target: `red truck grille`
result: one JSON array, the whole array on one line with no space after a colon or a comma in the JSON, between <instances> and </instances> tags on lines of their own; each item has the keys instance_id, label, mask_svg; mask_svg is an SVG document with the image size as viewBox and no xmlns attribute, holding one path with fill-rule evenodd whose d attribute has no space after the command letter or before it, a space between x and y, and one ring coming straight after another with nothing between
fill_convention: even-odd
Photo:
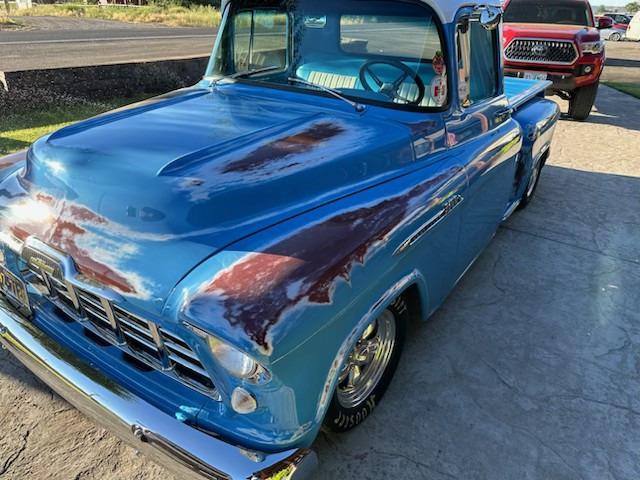
<instances>
[{"instance_id":1,"label":"red truck grille","mask_svg":"<svg viewBox=\"0 0 640 480\"><path fill-rule=\"evenodd\" d=\"M573 42L567 41L559 41L532 39L514 39L505 50L505 58L510 61L526 63L535 63L556 64L569 65L574 63L578 57L578 52Z\"/></svg>"}]
</instances>

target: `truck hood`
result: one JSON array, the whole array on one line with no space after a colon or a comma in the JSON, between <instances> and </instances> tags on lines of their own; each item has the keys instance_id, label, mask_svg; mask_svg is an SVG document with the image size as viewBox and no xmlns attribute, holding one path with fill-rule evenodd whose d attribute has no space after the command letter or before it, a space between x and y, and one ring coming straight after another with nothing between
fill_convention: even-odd
<instances>
[{"instance_id":1,"label":"truck hood","mask_svg":"<svg viewBox=\"0 0 640 480\"><path fill-rule=\"evenodd\" d=\"M231 83L214 89L189 89L67 127L35 143L27 156L27 169L6 179L0 187L1 230L23 240L30 235L74 257L80 274L123 295L128 300L159 312L174 286L199 263L238 240L307 210L383 180L414 159L407 127L378 121L369 113L360 115L338 100Z\"/></svg>"},{"instance_id":2,"label":"truck hood","mask_svg":"<svg viewBox=\"0 0 640 480\"><path fill-rule=\"evenodd\" d=\"M563 40L573 40L578 43L586 41L597 41L600 37L599 31L592 27L588 27L572 25L548 24L520 23L508 23L504 25L505 46L514 38L537 38Z\"/></svg>"}]
</instances>

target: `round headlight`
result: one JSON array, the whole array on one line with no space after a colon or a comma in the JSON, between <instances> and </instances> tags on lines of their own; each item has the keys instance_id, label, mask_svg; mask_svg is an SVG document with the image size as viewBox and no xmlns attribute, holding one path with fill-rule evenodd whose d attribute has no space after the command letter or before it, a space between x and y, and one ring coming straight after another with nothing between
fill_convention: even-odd
<instances>
[{"instance_id":1,"label":"round headlight","mask_svg":"<svg viewBox=\"0 0 640 480\"><path fill-rule=\"evenodd\" d=\"M254 376L259 368L257 362L242 352L231 346L215 338L210 336L208 340L209 345L212 352L218 362L222 366L233 375L239 378L248 378Z\"/></svg>"}]
</instances>

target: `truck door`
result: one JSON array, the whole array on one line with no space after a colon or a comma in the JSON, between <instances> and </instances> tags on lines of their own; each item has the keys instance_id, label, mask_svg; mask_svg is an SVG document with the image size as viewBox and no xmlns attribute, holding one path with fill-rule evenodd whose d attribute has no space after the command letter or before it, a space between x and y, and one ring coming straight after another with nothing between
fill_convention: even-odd
<instances>
[{"instance_id":1,"label":"truck door","mask_svg":"<svg viewBox=\"0 0 640 480\"><path fill-rule=\"evenodd\" d=\"M462 12L457 22L455 43L458 92L452 92L455 106L446 121L447 136L451 154L460 160L464 165L469 182L462 207L462 221L458 252L458 270L461 274L485 248L495 233L504 216L514 185L516 163L521 143L521 131L516 122L511 119L511 111L503 91L501 46L500 33L494 21L490 24L481 16L483 9L468 9Z\"/></svg>"}]
</instances>

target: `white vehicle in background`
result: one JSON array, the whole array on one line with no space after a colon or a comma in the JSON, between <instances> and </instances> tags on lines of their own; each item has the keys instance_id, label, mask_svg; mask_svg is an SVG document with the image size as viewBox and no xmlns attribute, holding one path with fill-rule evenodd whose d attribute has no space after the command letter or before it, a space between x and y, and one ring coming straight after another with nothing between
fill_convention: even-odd
<instances>
[{"instance_id":1,"label":"white vehicle in background","mask_svg":"<svg viewBox=\"0 0 640 480\"><path fill-rule=\"evenodd\" d=\"M629 25L627 32L627 39L629 40L640 41L640 11L634 16Z\"/></svg>"}]
</instances>

